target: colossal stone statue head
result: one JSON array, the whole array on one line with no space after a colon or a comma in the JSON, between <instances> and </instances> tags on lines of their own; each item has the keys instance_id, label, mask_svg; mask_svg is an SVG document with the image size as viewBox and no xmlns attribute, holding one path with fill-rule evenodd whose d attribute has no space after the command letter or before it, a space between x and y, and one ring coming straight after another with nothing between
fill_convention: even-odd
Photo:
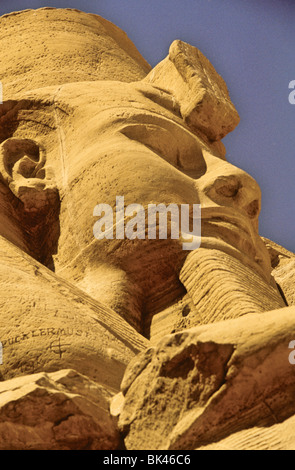
<instances>
[{"instance_id":1,"label":"colossal stone statue head","mask_svg":"<svg viewBox=\"0 0 295 470\"><path fill-rule=\"evenodd\" d=\"M230 100L226 84L199 49L179 41L172 42L167 58L152 70L121 30L100 17L72 10L41 9L36 11L30 10L2 17L0 21L3 33L0 69L4 101L0 111L0 160L1 190L4 202L1 208L1 234L39 261L98 300L110 306L131 324L137 331L152 339L187 327L281 307L285 305L271 276L271 265L267 250L258 233L258 219L261 201L260 189L253 178L227 161L221 139L239 123L238 114ZM125 205L140 204L145 208L150 204L201 204L202 235L201 248L190 252L183 251L181 239L95 239L93 234L94 208L99 203L109 204L115 211L116 196L124 196Z\"/></svg>"},{"instance_id":2,"label":"colossal stone statue head","mask_svg":"<svg viewBox=\"0 0 295 470\"><path fill-rule=\"evenodd\" d=\"M294 305L294 255L286 252L283 264L277 260L282 252L271 242L261 238L257 227L262 195L253 177L228 162L222 140L240 121L223 80L200 50L181 41L173 41L167 57L152 70L120 28L97 16L76 11L45 8L11 14L0 18L0 73L4 101L0 108L0 449L155 449L194 449L221 441L221 447L253 445L281 447L284 426L286 446L292 446L289 430L294 428L294 350L290 363L288 345L294 348L294 307L286 307L283 290ZM150 203L168 209L201 205L201 245L194 249L182 249L190 228L174 238L172 209L166 238L151 237L146 222L141 229L136 207L144 208L144 223ZM97 207L101 204L113 214L110 228ZM97 222L101 230L110 236L95 238ZM273 276L274 271L284 287L281 295ZM117 210L117 200L124 198L125 211ZM189 223L194 227L194 210L189 211ZM161 216L153 222L160 232Z\"/></svg>"}]
</instances>

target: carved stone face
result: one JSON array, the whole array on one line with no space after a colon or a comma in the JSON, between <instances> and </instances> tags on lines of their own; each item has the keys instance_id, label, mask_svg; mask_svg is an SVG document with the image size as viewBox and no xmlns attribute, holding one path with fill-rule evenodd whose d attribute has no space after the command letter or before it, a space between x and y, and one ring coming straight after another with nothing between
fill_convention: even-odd
<instances>
[{"instance_id":1,"label":"carved stone face","mask_svg":"<svg viewBox=\"0 0 295 470\"><path fill-rule=\"evenodd\" d=\"M125 204L138 203L146 207L149 203L202 204L202 247L224 251L245 263L269 281L270 267L268 254L257 232L260 197L259 187L248 174L228 163L213 146L193 133L180 116L178 107L170 94L145 83L94 82L65 85L57 94L57 89L45 89L33 93L18 112L18 125L12 136L2 142L2 173L11 190L24 204L24 214L40 218L44 210L59 211L53 190L58 191L60 200L59 227L53 230L60 235L58 241L48 238L47 249L42 259L49 260L54 255L56 272L76 281L83 288L91 287L91 293L101 300L104 285L108 272L114 286L128 281L119 273L122 269L133 283L137 283L137 292L149 292L152 297L159 286L169 283L179 297L178 278L179 270L188 253L183 251L179 240L96 240L93 235L93 210L98 203L105 203L115 207L116 196L124 196ZM52 230L53 222L45 223Z\"/></svg>"},{"instance_id":2,"label":"carved stone face","mask_svg":"<svg viewBox=\"0 0 295 470\"><path fill-rule=\"evenodd\" d=\"M268 253L258 233L258 217L260 209L260 189L252 177L226 161L220 139L237 124L238 118L228 96L225 84L204 56L196 49L177 41L171 46L169 57L143 80L130 83L115 81L100 81L67 83L61 86L46 87L19 95L16 100L5 103L2 108L1 153L0 167L3 191L7 191L7 204L19 234L13 241L49 267L53 267L53 259L56 272L78 285L94 297L109 304L130 321L138 330L142 329L142 316L162 311L185 296L189 290L179 275L188 255L182 248L182 240L116 240L95 240L93 233L95 205L102 203L115 207L116 196L124 196L126 206L135 203L145 207L149 204L201 204L202 216L202 235L201 250L216 250L237 260L255 272L269 286L271 268Z\"/></svg>"}]
</instances>

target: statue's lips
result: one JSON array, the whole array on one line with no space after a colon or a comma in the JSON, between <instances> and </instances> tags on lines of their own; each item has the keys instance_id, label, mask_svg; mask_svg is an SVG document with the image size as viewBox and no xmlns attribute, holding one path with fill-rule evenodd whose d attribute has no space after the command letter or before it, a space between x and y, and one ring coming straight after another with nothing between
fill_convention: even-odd
<instances>
[{"instance_id":1,"label":"statue's lips","mask_svg":"<svg viewBox=\"0 0 295 470\"><path fill-rule=\"evenodd\" d=\"M215 248L224 251L231 252L235 257L239 257L239 253L242 255L244 260L247 258L252 266L258 270L260 274L264 273L264 277L269 274L269 266L265 265L268 257L266 248L251 223L242 217L230 216L226 214L220 214L210 217L202 216L202 240L201 247Z\"/></svg>"}]
</instances>

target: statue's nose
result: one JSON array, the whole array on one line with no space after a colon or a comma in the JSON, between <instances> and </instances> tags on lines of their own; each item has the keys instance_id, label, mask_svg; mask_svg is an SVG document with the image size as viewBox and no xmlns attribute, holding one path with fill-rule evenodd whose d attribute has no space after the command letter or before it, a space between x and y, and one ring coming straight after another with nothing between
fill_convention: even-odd
<instances>
[{"instance_id":1,"label":"statue's nose","mask_svg":"<svg viewBox=\"0 0 295 470\"><path fill-rule=\"evenodd\" d=\"M261 192L258 183L246 172L222 160L214 158L211 162L208 162L206 174L201 178L197 184L200 191L201 205L209 207L210 205L231 207L237 210L249 218L253 220L254 225L256 225L261 206Z\"/></svg>"}]
</instances>

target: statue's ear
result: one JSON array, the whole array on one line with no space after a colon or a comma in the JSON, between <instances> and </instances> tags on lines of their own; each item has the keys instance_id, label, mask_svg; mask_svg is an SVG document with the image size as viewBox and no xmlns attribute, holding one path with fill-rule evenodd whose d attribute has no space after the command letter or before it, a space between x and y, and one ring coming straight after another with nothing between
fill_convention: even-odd
<instances>
[{"instance_id":1,"label":"statue's ear","mask_svg":"<svg viewBox=\"0 0 295 470\"><path fill-rule=\"evenodd\" d=\"M212 142L220 140L228 133L234 129L239 122L239 115L230 99L227 87L223 79L216 71L207 58L196 48L178 40L172 43L169 50L169 55L161 62L147 75L143 81L147 82L172 94L179 104L181 115L191 130L197 133L200 132L206 136Z\"/></svg>"},{"instance_id":2,"label":"statue's ear","mask_svg":"<svg viewBox=\"0 0 295 470\"><path fill-rule=\"evenodd\" d=\"M33 214L45 212L51 207L58 197L52 173L49 168L46 168L46 157L45 150L42 145L32 139L9 138L0 144L0 177L3 183L6 184L15 196L22 201L24 212Z\"/></svg>"}]
</instances>

